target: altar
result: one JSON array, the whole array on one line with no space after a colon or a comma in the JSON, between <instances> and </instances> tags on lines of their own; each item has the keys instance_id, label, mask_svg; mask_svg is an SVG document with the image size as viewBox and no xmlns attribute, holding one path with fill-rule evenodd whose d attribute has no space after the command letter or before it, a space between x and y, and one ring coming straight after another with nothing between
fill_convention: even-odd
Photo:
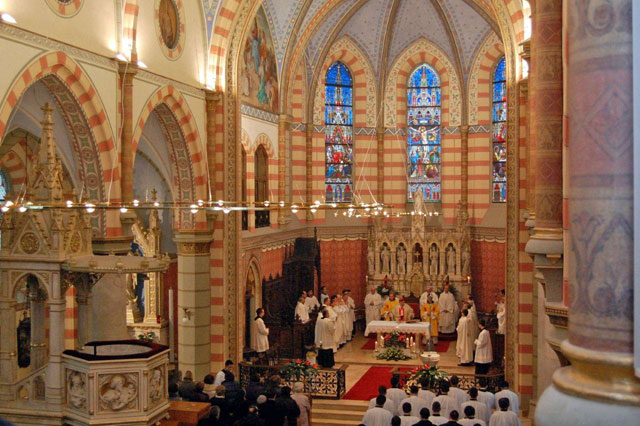
<instances>
[{"instance_id":1,"label":"altar","mask_svg":"<svg viewBox=\"0 0 640 426\"><path fill-rule=\"evenodd\" d=\"M365 337L373 333L377 333L377 340L379 343L383 334L391 333L406 334L414 334L416 337L416 344L419 349L422 344L422 336L425 335L425 342L429 341L430 337L430 323L426 322L408 322L386 321L380 320L378 321L371 321L366 327L364 335ZM377 346L381 346L380 342Z\"/></svg>"}]
</instances>

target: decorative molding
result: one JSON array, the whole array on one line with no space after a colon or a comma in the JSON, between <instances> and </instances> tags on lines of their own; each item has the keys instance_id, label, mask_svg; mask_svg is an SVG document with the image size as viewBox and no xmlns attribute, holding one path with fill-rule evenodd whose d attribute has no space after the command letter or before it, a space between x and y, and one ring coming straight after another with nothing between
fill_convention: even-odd
<instances>
[{"instance_id":1,"label":"decorative molding","mask_svg":"<svg viewBox=\"0 0 640 426\"><path fill-rule=\"evenodd\" d=\"M291 130L294 131L306 132L306 130L307 124L303 123L292 123L291 126Z\"/></svg>"},{"instance_id":2,"label":"decorative molding","mask_svg":"<svg viewBox=\"0 0 640 426\"><path fill-rule=\"evenodd\" d=\"M185 94L188 94L200 99L205 99L205 94L204 90L193 86L188 85L172 79L167 78L145 70L138 67L137 72L135 79L139 79L144 80L158 84L160 87L169 86L173 86L181 92Z\"/></svg>"},{"instance_id":3,"label":"decorative molding","mask_svg":"<svg viewBox=\"0 0 640 426\"><path fill-rule=\"evenodd\" d=\"M243 103L240 109L241 114L254 118L276 124L278 123L278 115Z\"/></svg>"},{"instance_id":4,"label":"decorative molding","mask_svg":"<svg viewBox=\"0 0 640 426\"><path fill-rule=\"evenodd\" d=\"M469 134L480 133L487 133L491 131L491 130L490 126L485 126L479 125L477 126L469 126L469 131L468 129Z\"/></svg>"},{"instance_id":5,"label":"decorative molding","mask_svg":"<svg viewBox=\"0 0 640 426\"><path fill-rule=\"evenodd\" d=\"M178 252L181 255L210 255L210 242L204 241L206 242L177 242Z\"/></svg>"},{"instance_id":6,"label":"decorative molding","mask_svg":"<svg viewBox=\"0 0 640 426\"><path fill-rule=\"evenodd\" d=\"M84 0L46 0L46 2L53 12L57 15L64 18L70 18L76 15L81 9L84 3Z\"/></svg>"}]
</instances>

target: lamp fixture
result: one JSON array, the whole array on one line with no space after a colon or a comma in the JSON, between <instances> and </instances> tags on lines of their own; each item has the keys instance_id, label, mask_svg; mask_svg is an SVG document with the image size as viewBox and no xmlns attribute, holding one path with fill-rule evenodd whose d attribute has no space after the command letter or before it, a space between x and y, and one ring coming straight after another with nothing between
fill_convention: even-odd
<instances>
[{"instance_id":1,"label":"lamp fixture","mask_svg":"<svg viewBox=\"0 0 640 426\"><path fill-rule=\"evenodd\" d=\"M15 18L11 15L8 13L5 12L0 14L0 18L3 22L11 24L17 24L17 22Z\"/></svg>"}]
</instances>

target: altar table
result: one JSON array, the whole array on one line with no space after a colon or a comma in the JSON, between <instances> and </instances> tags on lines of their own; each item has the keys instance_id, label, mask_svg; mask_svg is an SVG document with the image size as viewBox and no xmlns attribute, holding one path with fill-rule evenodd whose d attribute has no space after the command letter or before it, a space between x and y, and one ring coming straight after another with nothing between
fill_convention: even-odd
<instances>
[{"instance_id":1,"label":"altar table","mask_svg":"<svg viewBox=\"0 0 640 426\"><path fill-rule=\"evenodd\" d=\"M379 338L380 334L397 332L396 333L416 334L416 343L418 347L421 347L421 338L422 334L426 337L425 342L430 339L430 322L417 322L413 323L390 321L385 321L379 320L377 321L371 321L367 326L364 335L365 337L372 333L377 333Z\"/></svg>"}]
</instances>

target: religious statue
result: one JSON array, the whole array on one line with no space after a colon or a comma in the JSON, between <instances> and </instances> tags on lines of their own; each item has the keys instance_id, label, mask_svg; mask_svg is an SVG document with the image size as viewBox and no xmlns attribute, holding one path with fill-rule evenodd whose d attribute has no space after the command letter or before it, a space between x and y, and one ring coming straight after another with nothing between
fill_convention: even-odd
<instances>
[{"instance_id":1,"label":"religious statue","mask_svg":"<svg viewBox=\"0 0 640 426\"><path fill-rule=\"evenodd\" d=\"M454 246L450 244L447 250L448 251L447 256L447 274L455 275L456 271L456 254Z\"/></svg>"},{"instance_id":2,"label":"religious statue","mask_svg":"<svg viewBox=\"0 0 640 426\"><path fill-rule=\"evenodd\" d=\"M175 5L172 0L161 0L158 10L158 14L159 26L162 39L165 44L169 49L173 49L176 45L178 33L178 13Z\"/></svg>"},{"instance_id":3,"label":"religious statue","mask_svg":"<svg viewBox=\"0 0 640 426\"><path fill-rule=\"evenodd\" d=\"M152 402L157 402L162 398L164 389L163 384L163 377L162 372L160 368L154 369L149 382L149 397Z\"/></svg>"},{"instance_id":4,"label":"religious statue","mask_svg":"<svg viewBox=\"0 0 640 426\"><path fill-rule=\"evenodd\" d=\"M414 264L422 263L423 261L422 249L420 245L416 243L415 248L413 260Z\"/></svg>"},{"instance_id":5,"label":"religious statue","mask_svg":"<svg viewBox=\"0 0 640 426\"><path fill-rule=\"evenodd\" d=\"M439 256L438 249L434 244L430 249L429 257L430 259L430 267L429 271L430 275L437 275L438 273L438 262Z\"/></svg>"},{"instance_id":6,"label":"religious statue","mask_svg":"<svg viewBox=\"0 0 640 426\"><path fill-rule=\"evenodd\" d=\"M70 371L67 382L68 384L68 403L73 407L79 409L85 408L86 400L86 396L85 383L82 374L78 372L74 371Z\"/></svg>"},{"instance_id":7,"label":"religious statue","mask_svg":"<svg viewBox=\"0 0 640 426\"><path fill-rule=\"evenodd\" d=\"M406 257L407 259L406 251L403 246L398 246L396 255L397 261L397 273L401 275L407 274L406 273Z\"/></svg>"},{"instance_id":8,"label":"religious statue","mask_svg":"<svg viewBox=\"0 0 640 426\"><path fill-rule=\"evenodd\" d=\"M413 198L414 200L414 212L417 216L421 213L425 214L424 200L424 196L421 189L418 189L414 194Z\"/></svg>"},{"instance_id":9,"label":"religious statue","mask_svg":"<svg viewBox=\"0 0 640 426\"><path fill-rule=\"evenodd\" d=\"M461 275L464 276L468 276L470 273L470 251L465 247L462 252L461 255L461 264L462 262L461 271Z\"/></svg>"},{"instance_id":10,"label":"religious statue","mask_svg":"<svg viewBox=\"0 0 640 426\"><path fill-rule=\"evenodd\" d=\"M380 256L381 258L381 273L389 273L390 271L390 251L387 245L385 244L382 248Z\"/></svg>"},{"instance_id":11,"label":"religious statue","mask_svg":"<svg viewBox=\"0 0 640 426\"><path fill-rule=\"evenodd\" d=\"M375 272L375 254L373 249L369 249L368 252L367 258L368 262L368 271L369 275L373 275Z\"/></svg>"}]
</instances>

